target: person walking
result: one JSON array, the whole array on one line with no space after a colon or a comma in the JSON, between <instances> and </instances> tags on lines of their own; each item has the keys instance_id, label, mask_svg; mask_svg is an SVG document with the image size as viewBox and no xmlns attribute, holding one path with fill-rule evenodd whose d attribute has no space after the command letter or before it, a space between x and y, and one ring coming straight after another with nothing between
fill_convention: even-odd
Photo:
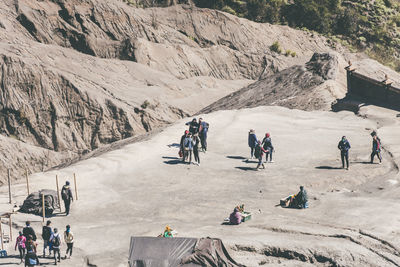
<instances>
[{"instance_id":1,"label":"person walking","mask_svg":"<svg viewBox=\"0 0 400 267\"><path fill-rule=\"evenodd\" d=\"M182 162L186 161L185 160L184 155L185 154L184 151L185 151L184 146L184 142L186 137L188 136L189 132L188 130L185 130L184 135L181 136L180 145L180 147L179 156L182 157Z\"/></svg>"},{"instance_id":2,"label":"person walking","mask_svg":"<svg viewBox=\"0 0 400 267\"><path fill-rule=\"evenodd\" d=\"M26 240L26 238L21 231L19 231L19 235L16 240L15 249L16 250L18 246L18 251L19 249L21 264L24 261L26 245L25 246Z\"/></svg>"},{"instance_id":3,"label":"person walking","mask_svg":"<svg viewBox=\"0 0 400 267\"><path fill-rule=\"evenodd\" d=\"M193 151L195 162L199 167L200 165L199 148L200 144L200 139L197 133L193 136Z\"/></svg>"},{"instance_id":4,"label":"person walking","mask_svg":"<svg viewBox=\"0 0 400 267\"><path fill-rule=\"evenodd\" d=\"M26 225L23 229L23 234L28 241L29 236L32 236L32 240L35 241L36 241L37 237L35 232L33 228L29 225L31 224L30 221L26 221Z\"/></svg>"},{"instance_id":5,"label":"person walking","mask_svg":"<svg viewBox=\"0 0 400 267\"><path fill-rule=\"evenodd\" d=\"M251 157L249 158L253 159L255 147L257 146L258 141L254 130L252 128L249 132L248 139L248 144L251 150Z\"/></svg>"},{"instance_id":6,"label":"person walking","mask_svg":"<svg viewBox=\"0 0 400 267\"><path fill-rule=\"evenodd\" d=\"M349 167L349 150L351 147L349 142L346 137L347 136L343 136L339 143L338 144L338 148L341 152L341 156L342 166L343 170L345 167L345 161L346 163L346 168L348 171Z\"/></svg>"},{"instance_id":7,"label":"person walking","mask_svg":"<svg viewBox=\"0 0 400 267\"><path fill-rule=\"evenodd\" d=\"M67 248L65 257L66 259L69 252L69 259L72 255L74 241L74 237L72 232L71 229L70 225L67 225L64 234L64 240L67 246Z\"/></svg>"},{"instance_id":8,"label":"person walking","mask_svg":"<svg viewBox=\"0 0 400 267\"><path fill-rule=\"evenodd\" d=\"M61 239L61 238L57 228L54 228L54 233L51 240L53 249L55 265L57 265L57 259L59 263L61 259L60 253Z\"/></svg>"},{"instance_id":9,"label":"person walking","mask_svg":"<svg viewBox=\"0 0 400 267\"><path fill-rule=\"evenodd\" d=\"M202 120L204 119L200 118L199 121L199 136L201 143L201 148L203 152L206 152L207 148L207 138L209 126L210 125L206 122Z\"/></svg>"},{"instance_id":10,"label":"person walking","mask_svg":"<svg viewBox=\"0 0 400 267\"><path fill-rule=\"evenodd\" d=\"M189 131L192 135L198 132L199 124L197 122L196 118L192 118L194 119L190 122L187 122L186 125L189 125Z\"/></svg>"},{"instance_id":11,"label":"person walking","mask_svg":"<svg viewBox=\"0 0 400 267\"><path fill-rule=\"evenodd\" d=\"M254 154L257 159L259 160L258 164L256 168L257 171L261 165L265 170L265 166L263 162L263 157L264 153L265 153L269 152L267 151L262 147L261 142L262 141L258 141L258 142L254 150Z\"/></svg>"},{"instance_id":12,"label":"person walking","mask_svg":"<svg viewBox=\"0 0 400 267\"><path fill-rule=\"evenodd\" d=\"M61 195L64 202L65 208L65 212L67 217L69 215L70 209L71 201L73 201L73 197L72 192L70 188L70 182L68 181L66 181L66 183L63 187L61 191Z\"/></svg>"},{"instance_id":13,"label":"person walking","mask_svg":"<svg viewBox=\"0 0 400 267\"><path fill-rule=\"evenodd\" d=\"M37 245L33 239L33 237L34 236L30 235L27 237L26 246L26 252L27 250L25 257L25 266L29 266L29 267L37 265L40 265L40 263L36 253L37 253Z\"/></svg>"},{"instance_id":14,"label":"person walking","mask_svg":"<svg viewBox=\"0 0 400 267\"><path fill-rule=\"evenodd\" d=\"M274 161L272 159L272 154L274 150L274 148L272 144L272 139L271 141L270 133L266 133L266 134L262 142L263 147L265 151L268 151L264 154L266 154L266 162L268 162L273 163ZM268 161L268 160L268 155L270 159L270 161Z\"/></svg>"},{"instance_id":15,"label":"person walking","mask_svg":"<svg viewBox=\"0 0 400 267\"><path fill-rule=\"evenodd\" d=\"M42 237L44 242L43 247L43 258L45 258L46 252L46 248L49 247L49 258L51 255L51 251L52 249L50 240L53 234L52 229L50 225L51 225L51 221L49 219L44 227L43 225L42 232Z\"/></svg>"},{"instance_id":16,"label":"person walking","mask_svg":"<svg viewBox=\"0 0 400 267\"><path fill-rule=\"evenodd\" d=\"M374 131L372 134L371 133L373 139L372 144L372 148L371 159L370 163L373 164L374 159L375 155L377 156L379 160L379 164L383 163L382 162L381 151L381 141L380 139Z\"/></svg>"},{"instance_id":17,"label":"person walking","mask_svg":"<svg viewBox=\"0 0 400 267\"><path fill-rule=\"evenodd\" d=\"M190 132L186 138L185 137L184 144L184 160L185 162L188 158L189 160L189 162L187 163L191 164L192 160L193 142L193 140L191 135Z\"/></svg>"}]
</instances>

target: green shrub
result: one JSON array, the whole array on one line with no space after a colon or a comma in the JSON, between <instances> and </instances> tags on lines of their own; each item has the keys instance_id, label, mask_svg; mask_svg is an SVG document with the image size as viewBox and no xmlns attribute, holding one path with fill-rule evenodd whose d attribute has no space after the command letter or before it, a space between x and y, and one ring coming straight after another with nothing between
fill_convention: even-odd
<instances>
[{"instance_id":1,"label":"green shrub","mask_svg":"<svg viewBox=\"0 0 400 267\"><path fill-rule=\"evenodd\" d=\"M222 11L227 12L225 13L229 13L233 15L237 15L236 11L234 10L229 6L225 5L222 9Z\"/></svg>"},{"instance_id":2,"label":"green shrub","mask_svg":"<svg viewBox=\"0 0 400 267\"><path fill-rule=\"evenodd\" d=\"M147 100L146 100L142 103L141 107L142 109L146 109L150 104L151 103Z\"/></svg>"},{"instance_id":3,"label":"green shrub","mask_svg":"<svg viewBox=\"0 0 400 267\"><path fill-rule=\"evenodd\" d=\"M270 50L279 54L283 53L282 52L282 49L279 42L277 41L276 41L270 46Z\"/></svg>"},{"instance_id":4,"label":"green shrub","mask_svg":"<svg viewBox=\"0 0 400 267\"><path fill-rule=\"evenodd\" d=\"M291 54L292 57L296 57L296 52L293 51Z\"/></svg>"},{"instance_id":5,"label":"green shrub","mask_svg":"<svg viewBox=\"0 0 400 267\"><path fill-rule=\"evenodd\" d=\"M292 51L290 50L286 50L285 52L285 56L287 56L287 57L291 55Z\"/></svg>"}]
</instances>

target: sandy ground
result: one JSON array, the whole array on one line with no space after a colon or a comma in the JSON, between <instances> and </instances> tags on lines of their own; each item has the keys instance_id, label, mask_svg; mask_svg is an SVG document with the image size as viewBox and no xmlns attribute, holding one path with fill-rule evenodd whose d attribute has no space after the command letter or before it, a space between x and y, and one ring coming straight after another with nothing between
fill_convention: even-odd
<instances>
[{"instance_id":1,"label":"sandy ground","mask_svg":"<svg viewBox=\"0 0 400 267\"><path fill-rule=\"evenodd\" d=\"M72 174L77 173L79 200L73 203L71 216L58 216L51 218L54 227L63 228L70 223L75 236L75 251L72 259L63 261L61 266L84 266L88 261L98 266L127 266L127 260L130 236L158 236L167 224L179 232L179 236L192 237L220 237L229 248L237 261L250 266L266 265L275 266L400 266L398 225L400 218L398 161L400 157L399 129L400 125L396 112L370 106L361 109L361 117L349 112L307 112L277 107L264 107L235 111L221 111L203 116L210 124L209 141L209 151L201 156L201 166L181 164L177 158L178 152L177 144L188 120L180 121L145 141L128 145L121 148L75 164L60 170L31 175L31 191L43 188L55 188L55 174L59 176L61 182L72 179ZM259 138L267 131L271 133L276 152L274 156L275 163L266 164L266 170L254 171L256 163L244 161L249 155L247 136L249 128L254 128ZM276 206L281 198L298 191L299 185L304 185L309 194L310 208L306 210L284 209ZM253 212L253 219L239 226L225 226L220 224L236 204L245 203L246 209ZM371 147L370 131L377 128L385 148L383 165L368 164ZM347 135L352 147L350 154L351 166L349 171L338 169L341 165L337 145L342 135ZM41 217L17 213L14 218L14 237L25 221L30 218L36 231L41 233ZM25 184L12 185L13 200L20 205L26 195ZM0 208L3 212L9 210L7 188L1 187ZM11 266L18 263L18 258L0 259L0 265ZM39 252L42 246L39 239ZM42 262L52 262L46 259Z\"/></svg>"}]
</instances>

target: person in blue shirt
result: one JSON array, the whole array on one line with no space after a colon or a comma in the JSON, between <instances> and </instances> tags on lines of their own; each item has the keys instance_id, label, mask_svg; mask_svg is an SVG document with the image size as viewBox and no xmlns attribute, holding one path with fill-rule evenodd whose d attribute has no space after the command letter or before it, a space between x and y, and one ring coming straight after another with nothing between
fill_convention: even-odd
<instances>
[{"instance_id":1,"label":"person in blue shirt","mask_svg":"<svg viewBox=\"0 0 400 267\"><path fill-rule=\"evenodd\" d=\"M341 155L342 167L344 170L345 166L345 162L346 160L347 171L349 168L349 150L351 147L349 142L344 135L338 145L338 149L341 151Z\"/></svg>"},{"instance_id":2,"label":"person in blue shirt","mask_svg":"<svg viewBox=\"0 0 400 267\"><path fill-rule=\"evenodd\" d=\"M258 142L255 132L252 128L249 132L248 139L248 144L251 150L251 159L253 159L255 148L257 146Z\"/></svg>"}]
</instances>

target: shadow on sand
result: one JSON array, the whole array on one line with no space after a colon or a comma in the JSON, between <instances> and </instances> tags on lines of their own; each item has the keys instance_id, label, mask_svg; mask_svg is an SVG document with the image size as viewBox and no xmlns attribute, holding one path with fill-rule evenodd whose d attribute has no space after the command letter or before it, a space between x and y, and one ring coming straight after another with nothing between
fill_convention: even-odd
<instances>
[{"instance_id":1,"label":"shadow on sand","mask_svg":"<svg viewBox=\"0 0 400 267\"><path fill-rule=\"evenodd\" d=\"M232 159L245 160L248 159L242 156L227 156L227 158Z\"/></svg>"},{"instance_id":2,"label":"shadow on sand","mask_svg":"<svg viewBox=\"0 0 400 267\"><path fill-rule=\"evenodd\" d=\"M236 167L234 168L239 169L245 171L255 171L256 170L255 167L243 167L239 166L241 167Z\"/></svg>"},{"instance_id":3,"label":"shadow on sand","mask_svg":"<svg viewBox=\"0 0 400 267\"><path fill-rule=\"evenodd\" d=\"M180 145L181 144L175 143L173 143L166 146L171 147L178 147L179 149Z\"/></svg>"},{"instance_id":4,"label":"shadow on sand","mask_svg":"<svg viewBox=\"0 0 400 267\"><path fill-rule=\"evenodd\" d=\"M318 166L314 168L319 169L333 170L344 169L340 167L325 166Z\"/></svg>"}]
</instances>

